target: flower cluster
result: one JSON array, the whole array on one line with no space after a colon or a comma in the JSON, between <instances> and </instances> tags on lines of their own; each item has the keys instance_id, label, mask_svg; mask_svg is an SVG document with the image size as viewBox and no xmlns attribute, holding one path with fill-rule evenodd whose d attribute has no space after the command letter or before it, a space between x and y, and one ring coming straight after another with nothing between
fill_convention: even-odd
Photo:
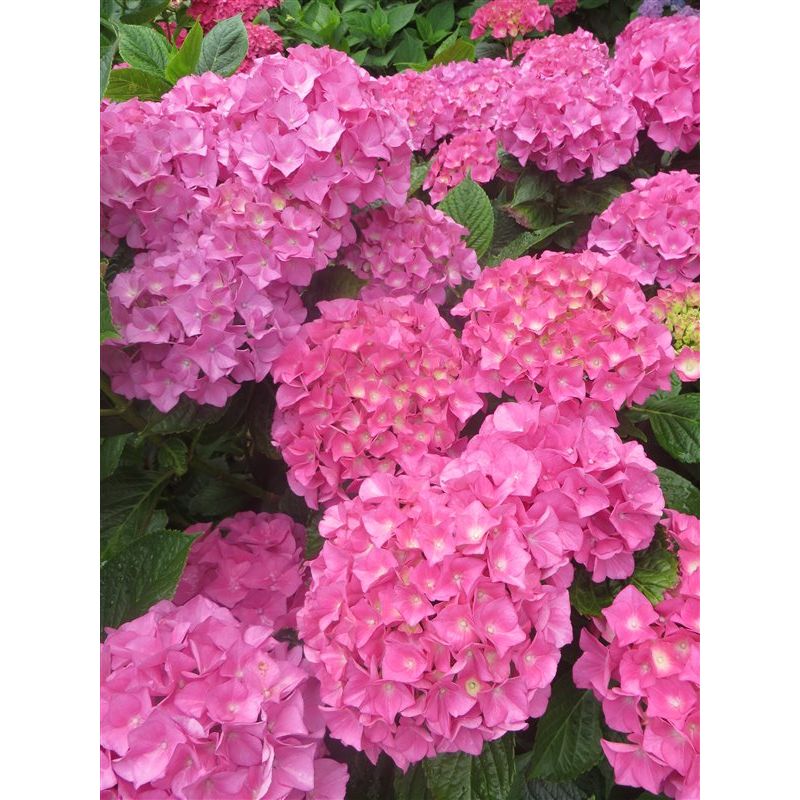
<instances>
[{"instance_id":1,"label":"flower cluster","mask_svg":"<svg viewBox=\"0 0 800 800\"><path fill-rule=\"evenodd\" d=\"M191 5L187 10L189 15L198 21L206 32L215 26L218 21L241 15L245 23L252 22L263 9L276 7L280 5L281 0L192 0Z\"/></svg>"},{"instance_id":2,"label":"flower cluster","mask_svg":"<svg viewBox=\"0 0 800 800\"><path fill-rule=\"evenodd\" d=\"M284 46L280 35L267 25L245 22L248 38L248 53L239 68L241 70L249 70L254 64L256 59L282 51Z\"/></svg>"},{"instance_id":3,"label":"flower cluster","mask_svg":"<svg viewBox=\"0 0 800 800\"><path fill-rule=\"evenodd\" d=\"M384 296L413 295L419 302L428 299L439 305L445 300L445 285L458 286L464 279L475 280L480 271L475 252L463 242L469 231L438 210L416 199L412 199L398 209L385 205L363 212L353 219L358 231L358 239L354 245L344 251L340 260L360 277L370 282L361 290L360 299L369 300Z\"/></svg>"},{"instance_id":4,"label":"flower cluster","mask_svg":"<svg viewBox=\"0 0 800 800\"><path fill-rule=\"evenodd\" d=\"M531 74L542 78L579 77L590 73L600 76L606 73L610 65L608 46L597 39L590 33L580 28L573 33L561 36L552 36L541 39L516 41L511 49L514 57L524 54L519 67L520 72Z\"/></svg>"},{"instance_id":5,"label":"flower cluster","mask_svg":"<svg viewBox=\"0 0 800 800\"><path fill-rule=\"evenodd\" d=\"M295 288L307 286L314 272L325 267L343 246L355 240L350 208L382 200L400 206L405 200L409 179L408 128L373 101L372 78L345 55L333 50L302 45L285 56L269 55L250 71L225 80L211 73L186 77L158 103L130 102L106 106L101 115L101 199L107 247L123 236L130 247L145 250L136 256L132 270L117 276L108 288L113 317L123 340L105 343L102 366L111 377L114 390L128 397L150 399L162 412L174 407L182 393L202 403L221 405L246 380L261 380L306 315Z\"/></svg>"},{"instance_id":6,"label":"flower cluster","mask_svg":"<svg viewBox=\"0 0 800 800\"><path fill-rule=\"evenodd\" d=\"M380 298L369 302L345 300L318 303L321 318L305 325L275 364L272 374L278 384L277 407L271 434L289 468L288 478L291 489L313 507L347 497L364 479L376 472L393 473L398 467L411 475L429 474L437 462L435 455L446 452L453 444L467 419L483 407L464 369L465 362L458 340L430 300L420 305L407 296L400 298Z\"/></svg>"},{"instance_id":7,"label":"flower cluster","mask_svg":"<svg viewBox=\"0 0 800 800\"><path fill-rule=\"evenodd\" d=\"M555 18L560 18L574 12L577 8L578 4L578 0L555 0L551 8L552 13Z\"/></svg>"},{"instance_id":8,"label":"flower cluster","mask_svg":"<svg viewBox=\"0 0 800 800\"><path fill-rule=\"evenodd\" d=\"M506 500L480 502L470 487L449 491L418 477L376 475L363 482L358 497L327 510L319 529L327 541L311 568L313 581L297 619L307 658L316 665L324 717L333 736L362 751L375 763L381 750L402 767L438 753L459 751L478 755L484 742L525 727L529 718L544 714L561 649L571 638L567 589L573 574L565 555L529 547L528 537L536 538L536 526L527 524L515 494L529 490L536 478L536 459L527 457L525 475L495 494Z\"/></svg>"},{"instance_id":9,"label":"flower cluster","mask_svg":"<svg viewBox=\"0 0 800 800\"><path fill-rule=\"evenodd\" d=\"M202 534L193 544L174 598L175 604L182 605L197 595L201 595L229 609L235 618L242 623L262 626L271 633L286 628L296 628L296 612L302 604L304 591L302 561L305 529L286 515L246 511L224 520L215 527L209 523L196 525L186 530L187 534Z\"/></svg>"},{"instance_id":10,"label":"flower cluster","mask_svg":"<svg viewBox=\"0 0 800 800\"><path fill-rule=\"evenodd\" d=\"M641 787L655 794L662 793L677 800L699 800L699 656L700 640L699 617L699 523L696 518L670 511L668 515L668 533L679 546L680 584L654 606L634 586L627 586L603 612L604 620L595 620L597 636L584 629L579 642L583 653L575 665L573 676L578 688L591 688L601 702L606 722L611 729L627 735L627 742L602 740L602 747L620 784Z\"/></svg>"},{"instance_id":11,"label":"flower cluster","mask_svg":"<svg viewBox=\"0 0 800 800\"><path fill-rule=\"evenodd\" d=\"M471 38L478 39L489 30L491 37L497 39L514 38L532 31L545 32L553 29L554 23L553 15L549 7L534 0L489 0L474 13L470 21L472 25Z\"/></svg>"},{"instance_id":12,"label":"flower cluster","mask_svg":"<svg viewBox=\"0 0 800 800\"><path fill-rule=\"evenodd\" d=\"M486 130L462 133L441 144L432 160L422 188L428 190L432 202L437 203L445 196L450 189L459 183L469 174L472 179L479 183L487 183L494 178L500 167L497 153L498 143L494 132Z\"/></svg>"},{"instance_id":13,"label":"flower cluster","mask_svg":"<svg viewBox=\"0 0 800 800\"><path fill-rule=\"evenodd\" d=\"M699 41L700 31L699 18L692 16L673 16L657 19L638 17L630 22L617 39L611 71L611 80L630 95L650 138L663 150L670 151L677 149L687 152L694 148L700 137L699 106Z\"/></svg>"},{"instance_id":14,"label":"flower cluster","mask_svg":"<svg viewBox=\"0 0 800 800\"><path fill-rule=\"evenodd\" d=\"M444 466L439 480L448 490L471 485L482 502L502 503L511 486L524 505L528 543L540 565L556 566L564 554L588 568L595 581L630 577L634 569L633 553L649 546L665 504L655 471L656 465L648 459L639 443L622 441L612 427L600 421L595 413L583 414L575 401L557 406L525 403L504 403L485 420L478 435L470 439L463 453Z\"/></svg>"},{"instance_id":15,"label":"flower cluster","mask_svg":"<svg viewBox=\"0 0 800 800\"><path fill-rule=\"evenodd\" d=\"M650 300L649 305L655 317L666 325L672 334L674 348L677 354L675 365L676 372L683 381L694 381L700 379L700 283L690 283L681 285L674 285L671 289L659 290L658 295Z\"/></svg>"},{"instance_id":16,"label":"flower cluster","mask_svg":"<svg viewBox=\"0 0 800 800\"><path fill-rule=\"evenodd\" d=\"M197 597L179 608L167 601L160 602L146 614L111 631L101 647L101 800L132 800L136 798L206 798L238 800L243 797L276 800L343 800L347 778L346 767L323 756L324 722L318 710L319 686L301 666L301 650L273 640L263 627L242 625L224 608L203 597Z\"/></svg>"},{"instance_id":17,"label":"flower cluster","mask_svg":"<svg viewBox=\"0 0 800 800\"><path fill-rule=\"evenodd\" d=\"M476 365L474 388L500 396L504 393L522 401L538 397L557 404L569 400L591 398L595 414L605 408L607 416L627 403L640 403L657 390L669 388L674 359L670 331L652 317L640 287L623 273L632 269L621 257L605 257L589 251L580 253L544 252L541 256L507 260L497 268L483 271L475 284L452 311L455 316L468 316L461 343Z\"/></svg>"},{"instance_id":18,"label":"flower cluster","mask_svg":"<svg viewBox=\"0 0 800 800\"><path fill-rule=\"evenodd\" d=\"M588 169L597 179L631 160L638 148L637 134L642 124L627 95L609 77L609 71L589 68L574 69L570 56L576 55L582 62L586 52L594 59L598 50L563 46L561 61L556 60L555 74L549 75L536 68L538 63L547 62L551 53L561 45L552 44L546 39L542 49L545 58L536 59L537 43L527 50L528 63L520 66L518 78L505 96L498 126L500 140L504 148L524 165L530 161L540 169L555 172L561 181L567 182L580 178ZM556 42L566 37L548 37Z\"/></svg>"},{"instance_id":19,"label":"flower cluster","mask_svg":"<svg viewBox=\"0 0 800 800\"><path fill-rule=\"evenodd\" d=\"M685 171L657 173L653 178L633 180L632 189L616 198L602 214L593 220L588 236L588 246L609 255L620 255L634 267L628 275L643 284L657 283L667 287L675 281L693 281L700 276L699 240L700 188L697 176Z\"/></svg>"},{"instance_id":20,"label":"flower cluster","mask_svg":"<svg viewBox=\"0 0 800 800\"><path fill-rule=\"evenodd\" d=\"M655 18L661 17L667 9L680 16L699 16L699 11L686 4L686 0L643 0L637 10L637 16Z\"/></svg>"}]
</instances>

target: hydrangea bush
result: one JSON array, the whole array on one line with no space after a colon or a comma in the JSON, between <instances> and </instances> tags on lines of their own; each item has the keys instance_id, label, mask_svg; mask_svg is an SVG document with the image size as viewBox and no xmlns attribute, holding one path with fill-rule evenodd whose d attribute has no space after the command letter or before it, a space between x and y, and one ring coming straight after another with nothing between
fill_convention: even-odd
<instances>
[{"instance_id":1,"label":"hydrangea bush","mask_svg":"<svg viewBox=\"0 0 800 800\"><path fill-rule=\"evenodd\" d=\"M450 0L390 5L210 0L153 4L117 0L101 3L101 644L100 799L363 800L699 799L699 12L696 3L495 0L457 8Z\"/></svg>"}]
</instances>

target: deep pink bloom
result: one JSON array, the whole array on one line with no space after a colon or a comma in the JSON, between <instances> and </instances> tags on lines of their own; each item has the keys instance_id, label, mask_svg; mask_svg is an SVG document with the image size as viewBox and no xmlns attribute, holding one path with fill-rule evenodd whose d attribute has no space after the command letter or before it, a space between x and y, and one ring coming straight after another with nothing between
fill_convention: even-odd
<instances>
[{"instance_id":1,"label":"deep pink bloom","mask_svg":"<svg viewBox=\"0 0 800 800\"><path fill-rule=\"evenodd\" d=\"M437 203L445 196L450 189L462 181L468 175L477 183L487 183L494 178L500 167L497 155L498 142L493 131L474 131L460 134L441 144L432 161L422 188L428 190L432 202Z\"/></svg>"},{"instance_id":2,"label":"deep pink bloom","mask_svg":"<svg viewBox=\"0 0 800 800\"><path fill-rule=\"evenodd\" d=\"M552 30L554 23L553 14L548 6L533 0L490 0L475 11L470 21L472 24L471 39L481 38L489 29L491 37L497 39L513 38L535 30L541 32Z\"/></svg>"}]
</instances>

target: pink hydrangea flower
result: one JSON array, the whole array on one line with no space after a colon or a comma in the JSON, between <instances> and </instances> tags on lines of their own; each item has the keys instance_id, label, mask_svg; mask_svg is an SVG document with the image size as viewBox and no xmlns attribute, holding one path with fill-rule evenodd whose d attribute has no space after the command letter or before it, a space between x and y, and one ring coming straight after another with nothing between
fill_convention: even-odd
<instances>
[{"instance_id":1,"label":"pink hydrangea flower","mask_svg":"<svg viewBox=\"0 0 800 800\"><path fill-rule=\"evenodd\" d=\"M515 58L521 55L520 72L534 72L543 77L556 77L566 75L580 75L592 72L602 73L611 68L608 47L587 31L579 27L574 33L558 36L549 36L542 39L526 39L515 41L512 46L512 54Z\"/></svg>"},{"instance_id":2,"label":"pink hydrangea flower","mask_svg":"<svg viewBox=\"0 0 800 800\"><path fill-rule=\"evenodd\" d=\"M361 290L360 297L365 300L386 296L412 295L419 301L429 299L438 305L445 301L445 286L459 286L464 279L475 280L480 271L475 252L465 244L464 239L470 232L442 212L415 199L411 199L403 206L396 208L385 205L363 212L353 219L359 234L356 243L343 252L340 260L360 277L370 282Z\"/></svg>"},{"instance_id":3,"label":"pink hydrangea flower","mask_svg":"<svg viewBox=\"0 0 800 800\"><path fill-rule=\"evenodd\" d=\"M639 285L625 275L633 268L620 257L604 257L588 251L580 253L545 252L537 258L527 257L506 261L498 267L483 271L472 289L467 290L461 303L453 308L452 315L468 317L461 340L476 368L474 383L476 391L510 395L518 400L541 399L556 403L589 398L595 414L604 409L607 416L626 404L642 402L657 390L669 388L674 359L669 329L654 320Z\"/></svg>"},{"instance_id":4,"label":"pink hydrangea flower","mask_svg":"<svg viewBox=\"0 0 800 800\"><path fill-rule=\"evenodd\" d=\"M637 442L623 443L611 426L574 401L555 406L536 403L504 403L484 421L478 435L470 439L461 455L444 465L439 481L447 490L471 487L483 503L500 504L507 502L509 494L520 499L529 524L528 543L541 566L560 568L564 555L587 567L595 581L630 577L634 568L633 553L649 546L665 505L653 464Z\"/></svg>"},{"instance_id":5,"label":"pink hydrangea flower","mask_svg":"<svg viewBox=\"0 0 800 800\"><path fill-rule=\"evenodd\" d=\"M364 207L379 200L402 206L408 189L410 153L407 127L375 102L370 76L341 52L302 45L285 56L269 55L248 71L225 80L211 73L183 78L159 103L129 102L105 106L101 113L101 207L107 248L122 239L139 252L130 271L117 276L108 286L112 315L123 339L104 344L101 363L118 394L152 401L162 412L171 409L183 394L201 403L223 405L243 381L262 379L306 316L295 287L303 287L356 237L350 220L353 207Z\"/></svg>"},{"instance_id":6,"label":"pink hydrangea flower","mask_svg":"<svg viewBox=\"0 0 800 800\"><path fill-rule=\"evenodd\" d=\"M594 628L581 631L580 644L583 653L574 666L573 677L578 688L590 688L601 702L606 722L610 728L626 735L627 742L601 741L603 749L613 768L617 784L637 787L678 800L699 800L699 727L700 721L699 666L700 631L699 626L699 521L694 517L669 510L666 514L667 533L677 546L680 571L679 584L654 606L633 586L627 586L603 612L603 619L594 620Z\"/></svg>"},{"instance_id":7,"label":"pink hydrangea flower","mask_svg":"<svg viewBox=\"0 0 800 800\"><path fill-rule=\"evenodd\" d=\"M551 8L554 17L559 18L566 16L576 10L578 5L578 0L555 0Z\"/></svg>"},{"instance_id":8,"label":"pink hydrangea flower","mask_svg":"<svg viewBox=\"0 0 800 800\"><path fill-rule=\"evenodd\" d=\"M280 6L280 0L192 0L191 5L187 10L188 14L199 21L206 32L215 26L219 21L241 15L245 23L252 22L263 9Z\"/></svg>"},{"instance_id":9,"label":"pink hydrangea flower","mask_svg":"<svg viewBox=\"0 0 800 800\"><path fill-rule=\"evenodd\" d=\"M553 15L549 7L532 0L489 0L474 13L470 21L472 25L471 38L478 39L488 31L493 38L498 39L513 38L532 31L544 32L553 29L554 23Z\"/></svg>"},{"instance_id":10,"label":"pink hydrangea flower","mask_svg":"<svg viewBox=\"0 0 800 800\"><path fill-rule=\"evenodd\" d=\"M675 284L669 289L659 291L656 297L649 301L650 308L656 319L664 323L672 333L673 346L677 354L675 365L676 372L683 381L697 381L700 377L700 287L699 283Z\"/></svg>"},{"instance_id":11,"label":"pink hydrangea flower","mask_svg":"<svg viewBox=\"0 0 800 800\"><path fill-rule=\"evenodd\" d=\"M616 198L603 213L594 219L588 237L588 247L610 255L620 255L636 268L628 274L643 284L657 283L667 287L676 281L693 281L700 276L700 244L699 239L700 187L697 175L682 171L657 173L653 178L633 180L632 189Z\"/></svg>"},{"instance_id":12,"label":"pink hydrangea flower","mask_svg":"<svg viewBox=\"0 0 800 800\"><path fill-rule=\"evenodd\" d=\"M245 22L245 26L248 36L248 53L239 68L240 71L248 70L252 67L257 59L275 53L280 52L284 49L283 40L272 28L265 24L254 24L250 22Z\"/></svg>"},{"instance_id":13,"label":"pink hydrangea flower","mask_svg":"<svg viewBox=\"0 0 800 800\"><path fill-rule=\"evenodd\" d=\"M471 488L445 490L423 478L377 474L363 482L358 497L328 509L319 527L327 541L312 567L312 583L297 621L307 657L315 666L321 685L322 710L332 735L375 760L385 751L400 767L443 752L479 753L484 742L525 727L529 718L544 714L562 646L571 639L567 590L573 572L564 554L542 554L527 543L531 528L513 495L499 505L477 499Z\"/></svg>"},{"instance_id":14,"label":"pink hydrangea flower","mask_svg":"<svg viewBox=\"0 0 800 800\"><path fill-rule=\"evenodd\" d=\"M422 188L428 190L432 202L437 203L445 196L450 189L459 183L469 174L472 179L479 183L487 183L494 178L500 167L497 155L498 142L492 131L475 131L457 135L440 146L433 159Z\"/></svg>"},{"instance_id":15,"label":"pink hydrangea flower","mask_svg":"<svg viewBox=\"0 0 800 800\"><path fill-rule=\"evenodd\" d=\"M291 488L313 508L345 497L375 472L393 473L398 468L410 474L426 474L436 464L435 454L445 453L453 444L466 421L483 406L464 370L465 361L458 341L431 301L420 304L407 297L369 301L339 300L317 304L322 318L306 324L275 364L272 374L278 384L277 407L271 435L289 467L288 478Z\"/></svg>"},{"instance_id":16,"label":"pink hydrangea flower","mask_svg":"<svg viewBox=\"0 0 800 800\"><path fill-rule=\"evenodd\" d=\"M296 613L302 602L304 591L303 550L306 529L284 514L271 514L246 511L224 520L215 527L209 523L192 526L186 532L190 534L202 534L192 545L186 565L173 601L180 606L200 594L229 609L235 618L242 623L261 626L271 633L286 628L296 628Z\"/></svg>"},{"instance_id":17,"label":"pink hydrangea flower","mask_svg":"<svg viewBox=\"0 0 800 800\"><path fill-rule=\"evenodd\" d=\"M228 610L199 595L182 607L163 600L146 614L109 632L101 648L101 784L104 800L136 798L212 798L218 800L247 798L343 800L347 778L346 766L326 758L323 743L325 725L318 709L319 687L303 666L301 650L272 639L266 628L241 624Z\"/></svg>"},{"instance_id":18,"label":"pink hydrangea flower","mask_svg":"<svg viewBox=\"0 0 800 800\"><path fill-rule=\"evenodd\" d=\"M700 91L699 72L700 56L699 51L700 25L698 16L675 15L661 18L638 17L630 22L617 39L610 79L633 97L633 103L647 129L648 136L663 150L670 151L677 149L687 152L693 149L700 140L699 95Z\"/></svg>"}]
</instances>

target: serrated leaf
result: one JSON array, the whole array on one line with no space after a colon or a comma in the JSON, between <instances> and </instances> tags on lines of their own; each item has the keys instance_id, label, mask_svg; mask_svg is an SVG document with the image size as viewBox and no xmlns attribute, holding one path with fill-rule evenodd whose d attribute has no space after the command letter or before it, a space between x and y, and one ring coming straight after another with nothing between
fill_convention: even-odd
<instances>
[{"instance_id":1,"label":"serrated leaf","mask_svg":"<svg viewBox=\"0 0 800 800\"><path fill-rule=\"evenodd\" d=\"M475 251L479 260L486 253L492 241L494 228L494 212L490 201L485 191L469 177L467 177L450 190L436 207L469 230L467 245Z\"/></svg>"},{"instance_id":2,"label":"serrated leaf","mask_svg":"<svg viewBox=\"0 0 800 800\"><path fill-rule=\"evenodd\" d=\"M147 530L157 502L172 474L171 472L151 472L126 468L117 470L110 478L102 482L100 491L101 507L100 515L102 554L103 559L110 558L129 542L142 535Z\"/></svg>"},{"instance_id":3,"label":"serrated leaf","mask_svg":"<svg viewBox=\"0 0 800 800\"><path fill-rule=\"evenodd\" d=\"M514 205L507 203L502 206L503 210L519 224L529 230L539 230L550 226L553 222L555 216L553 208L550 202L545 200L538 200Z\"/></svg>"},{"instance_id":4,"label":"serrated leaf","mask_svg":"<svg viewBox=\"0 0 800 800\"><path fill-rule=\"evenodd\" d=\"M227 407L218 407L207 405L201 405L183 395L176 406L168 412L164 413L159 411L149 403L141 403L139 407L141 415L145 418L147 423L145 427L140 433L140 438L156 434L160 435L181 433L194 430L217 421L225 414Z\"/></svg>"},{"instance_id":5,"label":"serrated leaf","mask_svg":"<svg viewBox=\"0 0 800 800\"><path fill-rule=\"evenodd\" d=\"M427 13L425 18L434 31L449 31L454 24L455 20L454 5L452 0L448 0L445 2L441 2L432 7Z\"/></svg>"},{"instance_id":6,"label":"serrated leaf","mask_svg":"<svg viewBox=\"0 0 800 800\"><path fill-rule=\"evenodd\" d=\"M658 467L655 471L658 477L665 500L666 507L679 512L699 517L700 511L700 492L691 482L674 472L664 467Z\"/></svg>"},{"instance_id":7,"label":"serrated leaf","mask_svg":"<svg viewBox=\"0 0 800 800\"><path fill-rule=\"evenodd\" d=\"M118 45L118 37L115 27L106 20L100 19L100 99L104 96L109 79Z\"/></svg>"},{"instance_id":8,"label":"serrated leaf","mask_svg":"<svg viewBox=\"0 0 800 800\"><path fill-rule=\"evenodd\" d=\"M490 261L490 265L501 264L504 260L518 258L524 255L536 245L546 240L557 231L573 223L569 221L550 226L540 231L525 231L494 255Z\"/></svg>"},{"instance_id":9,"label":"serrated leaf","mask_svg":"<svg viewBox=\"0 0 800 800\"><path fill-rule=\"evenodd\" d=\"M678 581L678 560L676 555L668 549L665 535L660 530L649 547L635 555L635 567L631 582L654 605L660 602L663 598L664 592L674 587Z\"/></svg>"},{"instance_id":10,"label":"serrated leaf","mask_svg":"<svg viewBox=\"0 0 800 800\"><path fill-rule=\"evenodd\" d=\"M100 567L101 628L115 627L142 614L158 601L172 597L185 565L193 537L177 531L161 531L148 534L127 544Z\"/></svg>"},{"instance_id":11,"label":"serrated leaf","mask_svg":"<svg viewBox=\"0 0 800 800\"><path fill-rule=\"evenodd\" d=\"M529 773L529 778L543 778L556 781L573 780L596 765L602 757L600 717L600 705L591 692L576 689L572 683L570 672L565 672L553 683L553 690L546 713L538 723Z\"/></svg>"},{"instance_id":12,"label":"serrated leaf","mask_svg":"<svg viewBox=\"0 0 800 800\"><path fill-rule=\"evenodd\" d=\"M165 74L169 81L176 82L182 77L192 74L198 66L203 42L203 32L199 22L195 21L180 48L177 52L171 54L166 65Z\"/></svg>"},{"instance_id":13,"label":"serrated leaf","mask_svg":"<svg viewBox=\"0 0 800 800\"><path fill-rule=\"evenodd\" d=\"M459 61L475 61L475 44L467 39L457 38L450 43L451 36L447 38L437 50L435 54L428 64L429 67Z\"/></svg>"},{"instance_id":14,"label":"serrated leaf","mask_svg":"<svg viewBox=\"0 0 800 800\"><path fill-rule=\"evenodd\" d=\"M187 445L180 439L176 437L172 437L162 442L159 448L157 457L159 466L163 469L172 471L175 475L180 476L184 475L188 469L189 454Z\"/></svg>"},{"instance_id":15,"label":"serrated leaf","mask_svg":"<svg viewBox=\"0 0 800 800\"><path fill-rule=\"evenodd\" d=\"M700 395L695 393L661 398L649 398L644 407L638 406L634 409L646 415L649 420L658 443L671 455L679 461L689 463L697 463L700 458Z\"/></svg>"},{"instance_id":16,"label":"serrated leaf","mask_svg":"<svg viewBox=\"0 0 800 800\"><path fill-rule=\"evenodd\" d=\"M125 10L121 17L123 22L137 25L149 22L161 14L166 8L170 0L128 0L123 3Z\"/></svg>"},{"instance_id":17,"label":"serrated leaf","mask_svg":"<svg viewBox=\"0 0 800 800\"><path fill-rule=\"evenodd\" d=\"M589 795L573 782L554 782L541 779L525 780L524 777L518 775L517 780L507 800L588 800Z\"/></svg>"},{"instance_id":18,"label":"serrated leaf","mask_svg":"<svg viewBox=\"0 0 800 800\"><path fill-rule=\"evenodd\" d=\"M198 74L212 71L224 77L232 75L240 65L246 56L248 48L248 35L240 14L231 18L223 20L213 27L204 38L202 44L200 57L197 67Z\"/></svg>"},{"instance_id":19,"label":"serrated leaf","mask_svg":"<svg viewBox=\"0 0 800 800\"><path fill-rule=\"evenodd\" d=\"M139 25L119 24L119 47L120 55L130 67L163 78L165 69L171 52L171 46L164 35L151 28Z\"/></svg>"},{"instance_id":20,"label":"serrated leaf","mask_svg":"<svg viewBox=\"0 0 800 800\"><path fill-rule=\"evenodd\" d=\"M110 339L121 339L120 335L113 323L105 282L102 276L100 278L100 342Z\"/></svg>"},{"instance_id":21,"label":"serrated leaf","mask_svg":"<svg viewBox=\"0 0 800 800\"><path fill-rule=\"evenodd\" d=\"M118 466L124 449L132 434L128 433L101 439L100 450L100 477L102 481L108 478L115 472Z\"/></svg>"},{"instance_id":22,"label":"serrated leaf","mask_svg":"<svg viewBox=\"0 0 800 800\"><path fill-rule=\"evenodd\" d=\"M576 572L574 580L569 589L570 604L580 615L590 618L599 616L604 608L610 605L616 595L622 588L621 582L607 580L599 583L594 582L590 574L584 568L579 568Z\"/></svg>"},{"instance_id":23,"label":"serrated leaf","mask_svg":"<svg viewBox=\"0 0 800 800\"><path fill-rule=\"evenodd\" d=\"M112 69L104 97L115 102L122 102L136 97L145 101L158 101L168 91L172 88L171 84L165 79L144 71L132 68L123 68L119 69Z\"/></svg>"},{"instance_id":24,"label":"serrated leaf","mask_svg":"<svg viewBox=\"0 0 800 800\"><path fill-rule=\"evenodd\" d=\"M410 176L410 184L408 194L409 198L421 188L430 169L431 164L431 160L419 163L412 162Z\"/></svg>"},{"instance_id":25,"label":"serrated leaf","mask_svg":"<svg viewBox=\"0 0 800 800\"><path fill-rule=\"evenodd\" d=\"M412 20L418 2L391 6L386 13L388 27L389 25L390 35L396 34L407 25Z\"/></svg>"},{"instance_id":26,"label":"serrated leaf","mask_svg":"<svg viewBox=\"0 0 800 800\"><path fill-rule=\"evenodd\" d=\"M424 65L426 61L426 54L422 43L418 37L410 31L406 30L401 33L400 42L395 51L394 57L397 66L406 65ZM413 179L413 166L412 168L412 181ZM420 183L417 188L422 185Z\"/></svg>"},{"instance_id":27,"label":"serrated leaf","mask_svg":"<svg viewBox=\"0 0 800 800\"><path fill-rule=\"evenodd\" d=\"M511 204L513 206L528 202L542 199L551 196L553 184L551 179L542 172L526 170L519 178L514 186L514 192Z\"/></svg>"},{"instance_id":28,"label":"serrated leaf","mask_svg":"<svg viewBox=\"0 0 800 800\"><path fill-rule=\"evenodd\" d=\"M395 800L431 800L431 796L427 786L427 782L424 768L422 764L412 764L405 773L396 768L395 772L394 785Z\"/></svg>"}]
</instances>

